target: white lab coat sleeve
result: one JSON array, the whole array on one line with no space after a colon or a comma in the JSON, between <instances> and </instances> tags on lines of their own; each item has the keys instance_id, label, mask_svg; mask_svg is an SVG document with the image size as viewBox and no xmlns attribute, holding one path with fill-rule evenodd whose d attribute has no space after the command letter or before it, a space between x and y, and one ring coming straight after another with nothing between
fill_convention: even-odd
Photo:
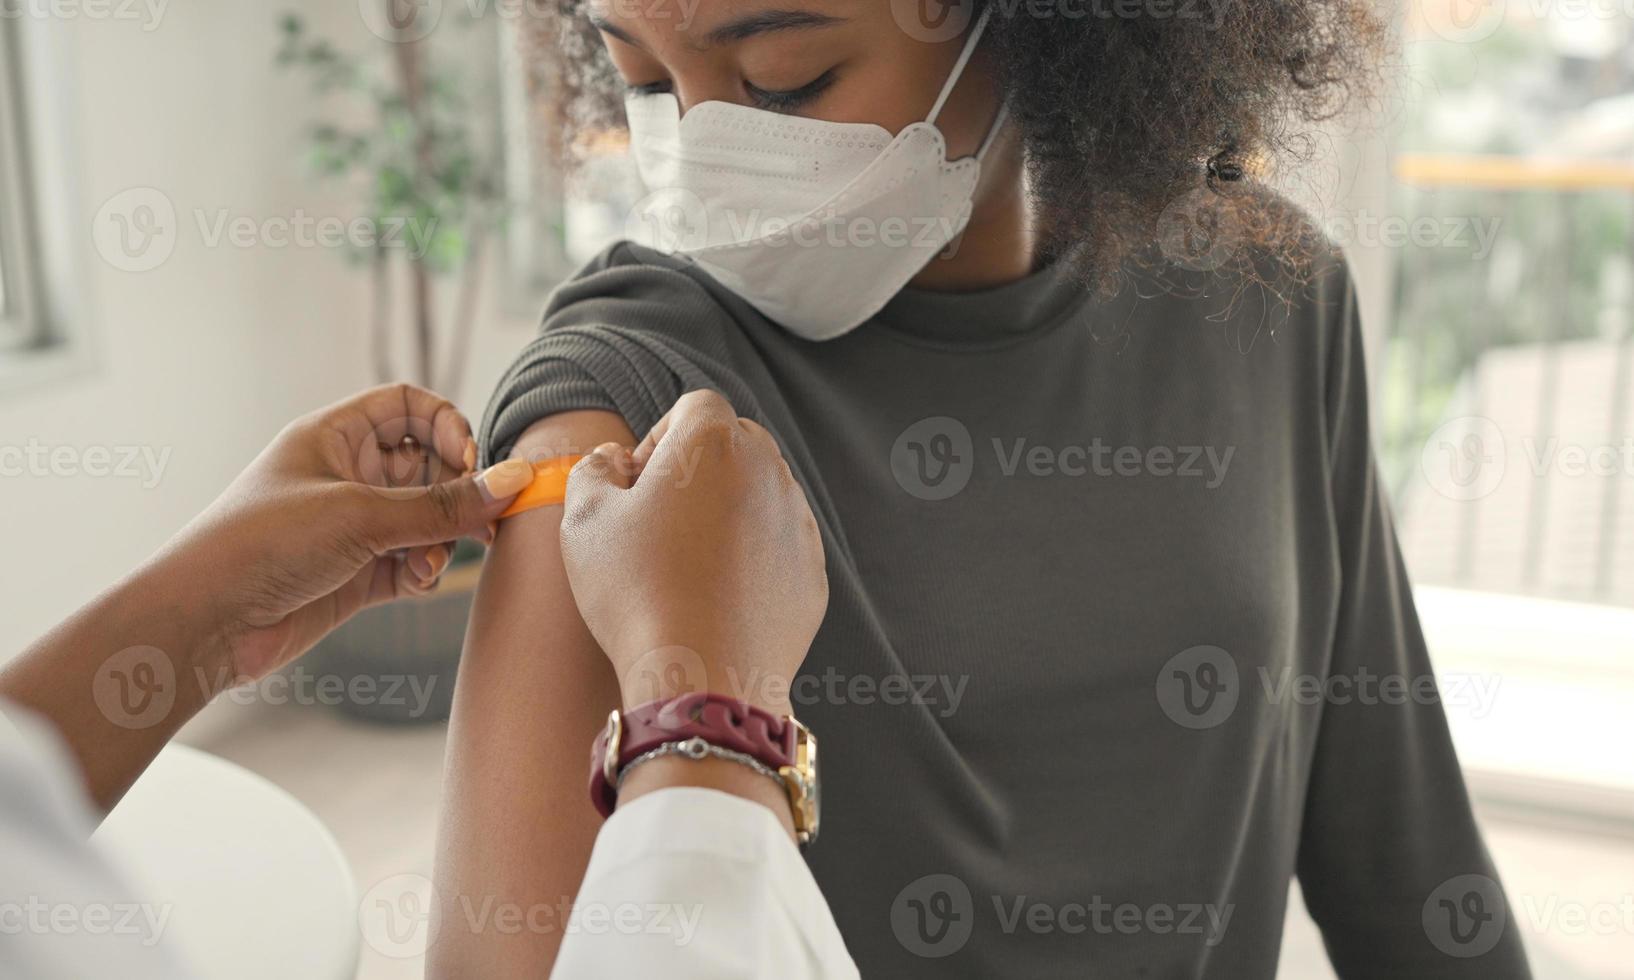
<instances>
[{"instance_id":1,"label":"white lab coat sleeve","mask_svg":"<svg viewBox=\"0 0 1634 980\"><path fill-rule=\"evenodd\" d=\"M195 975L183 968L165 935L170 909L143 899L122 881L108 860L88 842L95 822L74 764L65 747L45 722L11 705L0 702L0 977L45 980L116 976L130 980L185 980Z\"/></svg>"},{"instance_id":2,"label":"white lab coat sleeve","mask_svg":"<svg viewBox=\"0 0 1634 980\"><path fill-rule=\"evenodd\" d=\"M677 787L653 792L618 809L599 833L552 975L553 980L604 980L608 977L649 978L653 980L834 980L859 977L818 886L787 832L763 805L712 789Z\"/></svg>"}]
</instances>

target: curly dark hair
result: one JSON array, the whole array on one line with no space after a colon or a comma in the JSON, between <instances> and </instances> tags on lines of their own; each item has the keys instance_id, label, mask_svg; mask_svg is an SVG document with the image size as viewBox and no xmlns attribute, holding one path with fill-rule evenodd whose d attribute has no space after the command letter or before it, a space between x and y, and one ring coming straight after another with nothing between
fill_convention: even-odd
<instances>
[{"instance_id":1,"label":"curly dark hair","mask_svg":"<svg viewBox=\"0 0 1634 980\"><path fill-rule=\"evenodd\" d=\"M1204 268L1266 281L1266 261L1275 269L1269 278L1302 280L1315 251L1331 247L1300 212L1261 183L1272 168L1294 166L1312 157L1311 128L1376 92L1388 35L1369 0L963 0L974 17L985 5L993 8L985 39L1003 96L1021 133L1029 192L1045 256L1071 260L1086 281L1110 290L1130 266L1205 255ZM622 125L622 87L598 34L582 14L582 0L537 0L532 59L552 149L566 159L564 133ZM544 45L554 45L562 58L536 57Z\"/></svg>"}]
</instances>

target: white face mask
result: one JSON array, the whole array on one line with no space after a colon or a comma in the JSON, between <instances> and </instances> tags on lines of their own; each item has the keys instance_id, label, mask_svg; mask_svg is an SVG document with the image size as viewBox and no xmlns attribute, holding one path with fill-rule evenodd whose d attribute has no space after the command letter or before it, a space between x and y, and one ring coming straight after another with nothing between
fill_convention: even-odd
<instances>
[{"instance_id":1,"label":"white face mask","mask_svg":"<svg viewBox=\"0 0 1634 980\"><path fill-rule=\"evenodd\" d=\"M975 25L927 120L909 125L893 138L884 127L800 118L724 102L703 102L682 116L674 94L631 96L626 103L632 150L648 194L633 213L629 237L656 249L688 258L772 320L807 340L831 340L870 318L966 226L983 156L1005 120L1001 109L975 157L947 162L945 139L934 123L985 29L989 7Z\"/></svg>"}]
</instances>

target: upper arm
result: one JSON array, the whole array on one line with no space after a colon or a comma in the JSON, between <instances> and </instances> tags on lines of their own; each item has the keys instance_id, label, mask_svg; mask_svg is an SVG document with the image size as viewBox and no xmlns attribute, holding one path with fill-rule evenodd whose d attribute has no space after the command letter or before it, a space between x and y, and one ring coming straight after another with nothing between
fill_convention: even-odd
<instances>
[{"instance_id":1,"label":"upper arm","mask_svg":"<svg viewBox=\"0 0 1634 980\"><path fill-rule=\"evenodd\" d=\"M557 505L526 512L503 522L486 560L461 661L449 734L435 878L443 910L441 933L428 955L428 976L537 977L547 974L566 924L565 911L576 894L601 819L590 804L585 776L590 742L620 698L616 676L577 612L563 567L558 536L562 509ZM604 411L572 411L549 416L533 424L517 442L513 454L538 459L585 452L606 441L635 445L634 433L619 415ZM521 915L522 930L501 930L500 914Z\"/></svg>"}]
</instances>

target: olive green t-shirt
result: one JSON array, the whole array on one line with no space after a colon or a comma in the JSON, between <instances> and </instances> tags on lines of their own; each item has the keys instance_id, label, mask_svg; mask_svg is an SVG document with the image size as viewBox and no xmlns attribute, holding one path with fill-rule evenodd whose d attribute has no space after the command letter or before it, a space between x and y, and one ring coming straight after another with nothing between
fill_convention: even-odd
<instances>
[{"instance_id":1,"label":"olive green t-shirt","mask_svg":"<svg viewBox=\"0 0 1634 980\"><path fill-rule=\"evenodd\" d=\"M1130 280L1114 298L1094 295L1056 266L1002 287L960 295L906 289L860 329L819 344L790 335L687 263L623 243L605 251L551 297L540 336L525 347L496 390L479 438L487 459L504 456L532 421L568 409L614 410L640 438L686 390L712 388L775 435L821 526L831 592L827 616L790 697L821 743L823 834L807 857L865 978L1272 978L1294 876L1343 978L1526 978L1518 933L1474 822L1370 450L1361 338L1347 270L1334 263L1297 290L1277 292L1194 272Z\"/></svg>"}]
</instances>

